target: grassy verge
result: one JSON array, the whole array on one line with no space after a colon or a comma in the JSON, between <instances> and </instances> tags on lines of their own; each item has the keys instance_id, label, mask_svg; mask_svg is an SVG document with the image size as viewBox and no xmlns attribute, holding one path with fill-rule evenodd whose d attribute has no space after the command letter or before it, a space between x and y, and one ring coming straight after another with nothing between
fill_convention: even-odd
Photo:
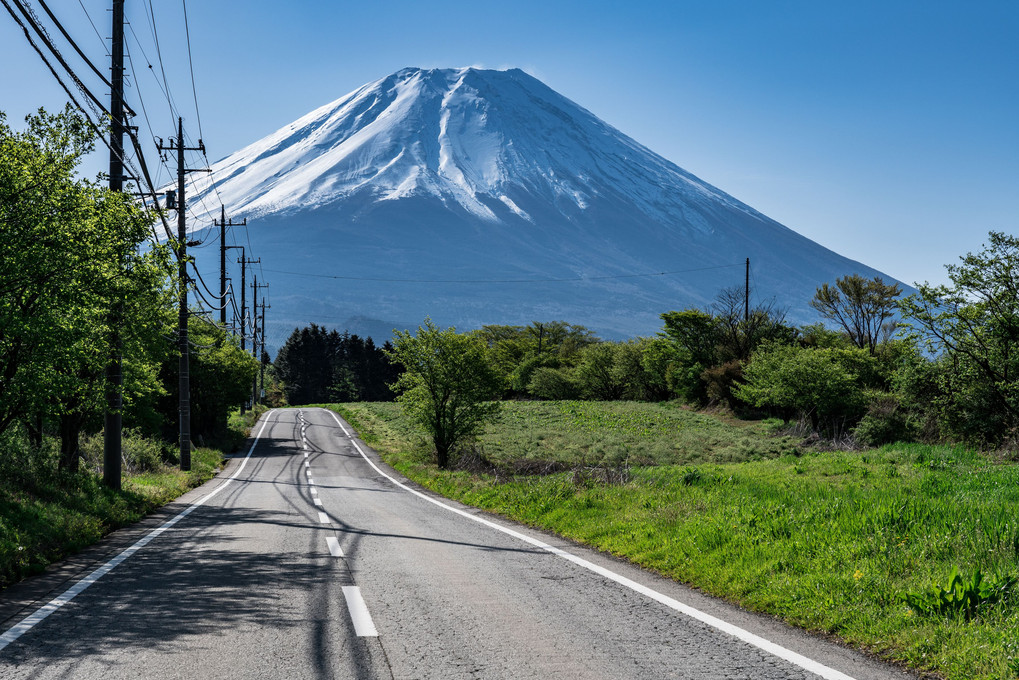
<instances>
[{"instance_id":1,"label":"grassy verge","mask_svg":"<svg viewBox=\"0 0 1019 680\"><path fill-rule=\"evenodd\" d=\"M447 496L567 536L758 611L770 613L802 627L831 634L885 656L956 679L1019 678L1019 592L1009 593L1008 583L1019 563L1019 469L962 448L898 444L871 451L781 454L787 443L769 438L765 427L688 420L690 429L703 428L704 450L683 452L687 465L668 459L679 435L669 427L635 428L632 438L611 445L666 452L650 459L640 454L625 483L610 484L576 470L548 475L514 476L438 471L429 460L426 446L393 405L352 404L334 407L403 474ZM595 442L615 442L620 430L620 408L632 423L641 409L654 421L664 408L650 405L584 404L583 427L563 421L555 450L538 438L547 405L507 404L503 417L480 440L487 457L517 456L589 461ZM964 581L947 588L954 568L960 568ZM604 451L602 462L626 457L625 453ZM971 581L978 569L985 579L983 590Z\"/></svg>"},{"instance_id":2,"label":"grassy verge","mask_svg":"<svg viewBox=\"0 0 1019 680\"><path fill-rule=\"evenodd\" d=\"M41 572L50 564L96 542L111 531L139 520L154 510L213 477L222 465L224 449L200 448L192 453L192 469L187 473L158 462L134 466L130 456L125 470L122 492L111 491L101 483L101 474L86 462L81 473L74 475L57 472L52 442L45 446L43 451L27 454L27 443L15 434L6 434L0 442L0 589L29 575ZM230 441L241 440L253 421L249 415L246 419L232 418ZM133 451L146 452L159 445L131 439ZM101 447L101 441L85 441L82 450ZM125 437L125 453L128 449L129 437Z\"/></svg>"}]
</instances>

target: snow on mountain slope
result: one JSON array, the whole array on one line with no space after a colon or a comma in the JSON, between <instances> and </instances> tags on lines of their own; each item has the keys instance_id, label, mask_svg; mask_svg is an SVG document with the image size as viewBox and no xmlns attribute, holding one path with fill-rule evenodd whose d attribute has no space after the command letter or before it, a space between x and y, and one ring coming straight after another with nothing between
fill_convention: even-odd
<instances>
[{"instance_id":1,"label":"snow on mountain slope","mask_svg":"<svg viewBox=\"0 0 1019 680\"><path fill-rule=\"evenodd\" d=\"M481 196L495 198L520 217L527 217L505 193L510 189L523 189L558 207L564 217L586 208L591 197L618 191L628 196L644 212L668 224L685 199L717 200L749 212L754 211L643 147L522 71L481 71L469 68L453 70L406 69L342 97L212 165L222 198L237 213L257 217L265 214L317 208L368 191L373 200L392 200L424 194L452 202L481 219L496 220L497 216ZM197 180L196 189L205 194L210 180Z\"/></svg>"},{"instance_id":2,"label":"snow on mountain slope","mask_svg":"<svg viewBox=\"0 0 1019 680\"><path fill-rule=\"evenodd\" d=\"M311 321L340 326L349 318L420 321L424 316L463 327L557 318L588 325L609 338L654 333L664 310L706 305L722 287L742 284L744 258L751 257L756 299L773 299L797 321L815 320L808 301L819 284L849 273L879 274L815 244L654 153L520 70L495 71L472 69L425 70L408 68L366 85L213 164L213 175L194 178L191 228L206 228L219 214L220 196L232 218L248 217L252 243L273 283L273 316L289 328ZM214 265L209 248L198 255Z\"/></svg>"}]
</instances>

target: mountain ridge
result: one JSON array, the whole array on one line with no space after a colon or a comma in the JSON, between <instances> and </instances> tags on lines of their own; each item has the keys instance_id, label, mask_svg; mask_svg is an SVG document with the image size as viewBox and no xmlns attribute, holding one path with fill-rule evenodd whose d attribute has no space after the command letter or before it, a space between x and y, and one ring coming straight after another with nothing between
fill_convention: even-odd
<instances>
[{"instance_id":1,"label":"mountain ridge","mask_svg":"<svg viewBox=\"0 0 1019 680\"><path fill-rule=\"evenodd\" d=\"M708 304L720 288L743 284L742 261L752 258L756 299L776 299L797 323L817 320L808 302L818 285L852 273L895 280L816 244L650 150L521 70L406 69L358 88L213 164L213 179L196 179L193 206L216 205L190 222L198 228L218 217L219 195L234 218L250 218L249 236L277 270L343 276L342 280L287 278L273 290L274 313L284 322L315 321L310 310L328 310L331 318L415 319L430 315L436 322L466 328L488 323L518 323L554 318L585 324L607 337L628 337L657 331L661 311ZM529 278L582 280L531 285L504 281ZM446 282L410 284L367 280L400 278Z\"/></svg>"}]
</instances>

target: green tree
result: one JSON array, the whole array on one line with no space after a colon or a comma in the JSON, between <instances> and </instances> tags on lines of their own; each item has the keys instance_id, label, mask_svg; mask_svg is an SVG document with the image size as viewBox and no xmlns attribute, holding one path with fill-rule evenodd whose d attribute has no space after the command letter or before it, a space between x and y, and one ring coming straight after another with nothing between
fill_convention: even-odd
<instances>
[{"instance_id":1,"label":"green tree","mask_svg":"<svg viewBox=\"0 0 1019 680\"><path fill-rule=\"evenodd\" d=\"M139 254L138 246L146 239L151 220L126 194L111 192L74 175L82 156L92 150L94 138L82 117L68 109L54 116L41 111L27 119L27 130L14 132L0 113L0 281L0 432L19 419L31 422L39 432L44 421L58 420L61 437L61 465L74 471L78 463L77 434L104 406L105 381L104 368L111 356L112 328L126 329L125 366L147 369L150 338L145 336L163 296L152 270L161 253L157 246ZM123 304L123 316L113 320L111 310ZM132 337L135 324L142 329Z\"/></svg>"},{"instance_id":2,"label":"green tree","mask_svg":"<svg viewBox=\"0 0 1019 680\"><path fill-rule=\"evenodd\" d=\"M860 364L858 356L847 356L846 352L862 352L860 350L810 349L791 345L774 344L755 353L743 370L744 383L735 385L734 391L737 397L750 404L775 410L788 419L792 414L808 419L815 431L831 435L841 434L862 415L865 404L865 394L852 365Z\"/></svg>"},{"instance_id":3,"label":"green tree","mask_svg":"<svg viewBox=\"0 0 1019 680\"><path fill-rule=\"evenodd\" d=\"M980 252L967 254L959 264L946 266L951 285L919 285L917 293L902 300L899 306L910 336L931 355L938 358L930 367L932 380L919 382L936 387L940 419L950 433L979 444L995 444L1019 431L1019 239L1001 232L990 232L989 241Z\"/></svg>"},{"instance_id":4,"label":"green tree","mask_svg":"<svg viewBox=\"0 0 1019 680\"><path fill-rule=\"evenodd\" d=\"M856 274L837 279L834 287L826 283L818 289L810 303L823 317L835 322L843 328L853 344L874 354L885 324L894 314L897 308L896 298L903 292L898 284L887 285L879 276L868 280Z\"/></svg>"},{"instance_id":5,"label":"green tree","mask_svg":"<svg viewBox=\"0 0 1019 680\"><path fill-rule=\"evenodd\" d=\"M575 369L574 375L584 397L588 399L605 401L621 399L626 393L630 383L621 355L626 349L622 343L602 342L585 348L581 353L580 360Z\"/></svg>"},{"instance_id":6,"label":"green tree","mask_svg":"<svg viewBox=\"0 0 1019 680\"><path fill-rule=\"evenodd\" d=\"M407 331L396 331L393 348L389 353L390 358L404 367L405 371L393 386L399 393L398 400L409 415L432 439L439 467L449 468L451 452L468 438L474 436L486 421L498 411L500 403L489 401L498 395L501 389L500 377L492 365L487 344L481 335L476 333L458 334L454 328L441 329L427 318L414 336Z\"/></svg>"}]
</instances>

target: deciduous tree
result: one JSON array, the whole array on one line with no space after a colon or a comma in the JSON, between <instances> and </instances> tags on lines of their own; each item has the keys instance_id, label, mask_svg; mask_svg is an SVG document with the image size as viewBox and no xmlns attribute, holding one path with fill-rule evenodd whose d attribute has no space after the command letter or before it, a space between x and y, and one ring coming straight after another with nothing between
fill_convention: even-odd
<instances>
[{"instance_id":1,"label":"deciduous tree","mask_svg":"<svg viewBox=\"0 0 1019 680\"><path fill-rule=\"evenodd\" d=\"M478 333L458 334L454 328L440 329L427 318L414 335L407 331L397 331L393 348L389 353L390 358L403 366L405 370L393 387L399 392L398 400L407 412L430 436L434 446L439 467L449 468L451 451L477 432L487 420L499 410L499 403L490 401L498 396L501 388L500 377L492 365L486 343Z\"/></svg>"},{"instance_id":2,"label":"deciduous tree","mask_svg":"<svg viewBox=\"0 0 1019 680\"><path fill-rule=\"evenodd\" d=\"M885 284L881 278L866 279L856 274L837 279L834 286L825 283L818 289L810 303L823 317L835 322L844 329L853 344L874 354L885 324L894 314L897 308L896 298L903 292L898 284Z\"/></svg>"}]
</instances>

